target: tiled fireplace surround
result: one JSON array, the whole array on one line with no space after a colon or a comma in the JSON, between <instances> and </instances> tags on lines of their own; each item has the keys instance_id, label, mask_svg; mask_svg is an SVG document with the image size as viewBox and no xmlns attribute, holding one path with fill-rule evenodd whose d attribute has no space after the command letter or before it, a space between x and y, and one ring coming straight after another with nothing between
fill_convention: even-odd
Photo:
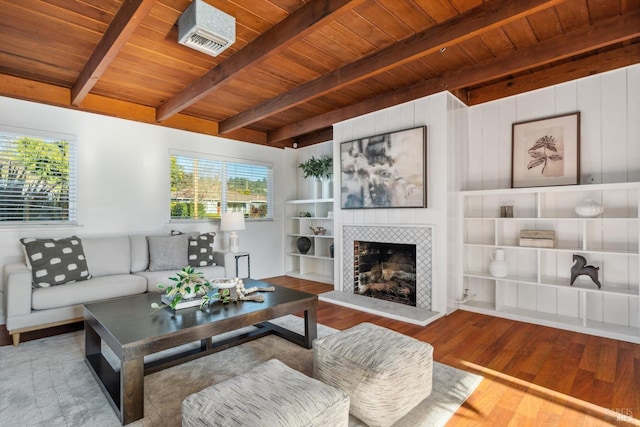
<instances>
[{"instance_id":1,"label":"tiled fireplace surround","mask_svg":"<svg viewBox=\"0 0 640 427\"><path fill-rule=\"evenodd\" d=\"M395 225L343 225L342 236L342 290L337 290L320 295L320 299L333 303L416 324L424 325L439 314L432 311L432 271L433 227L428 225L413 225L409 226ZM354 241L361 241L389 243L412 244L416 245L416 307L382 300L366 296L354 294Z\"/></svg>"}]
</instances>

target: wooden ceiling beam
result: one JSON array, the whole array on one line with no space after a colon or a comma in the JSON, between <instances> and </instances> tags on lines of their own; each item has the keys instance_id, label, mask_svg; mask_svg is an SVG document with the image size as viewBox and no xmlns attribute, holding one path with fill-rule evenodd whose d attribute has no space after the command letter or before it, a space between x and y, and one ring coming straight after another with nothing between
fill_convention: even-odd
<instances>
[{"instance_id":1,"label":"wooden ceiling beam","mask_svg":"<svg viewBox=\"0 0 640 427\"><path fill-rule=\"evenodd\" d=\"M531 74L525 75L469 91L468 100L468 105L475 105L499 98L510 96L586 77L629 66L635 64L640 56L640 42L632 45L625 46L596 55L590 56L574 61L559 65L549 69L542 69Z\"/></svg>"},{"instance_id":2,"label":"wooden ceiling beam","mask_svg":"<svg viewBox=\"0 0 640 427\"><path fill-rule=\"evenodd\" d=\"M330 126L302 136L295 138L296 148L300 148L324 142L331 141L333 138L333 128L334 127Z\"/></svg>"},{"instance_id":3,"label":"wooden ceiling beam","mask_svg":"<svg viewBox=\"0 0 640 427\"><path fill-rule=\"evenodd\" d=\"M335 70L304 84L300 85L285 93L220 122L220 133L225 133L248 125L264 118L345 86L438 51L439 49L468 40L482 33L520 19L526 16L560 3L564 0L524 0L515 2L508 0L492 0L457 16L436 26L429 28L395 44Z\"/></svg>"},{"instance_id":4,"label":"wooden ceiling beam","mask_svg":"<svg viewBox=\"0 0 640 427\"><path fill-rule=\"evenodd\" d=\"M79 106L118 54L153 7L157 0L125 0L118 11L75 82L71 90L71 105Z\"/></svg>"},{"instance_id":5,"label":"wooden ceiling beam","mask_svg":"<svg viewBox=\"0 0 640 427\"><path fill-rule=\"evenodd\" d=\"M445 73L437 78L426 80L410 86L378 96L368 100L283 127L268 134L268 143L273 143L315 131L348 119L447 90L454 90L502 77L595 49L640 36L640 10L622 16L618 16L589 27L580 29L545 41L529 48L517 51L502 58L489 60L475 66L462 68L454 72Z\"/></svg>"},{"instance_id":6,"label":"wooden ceiling beam","mask_svg":"<svg viewBox=\"0 0 640 427\"><path fill-rule=\"evenodd\" d=\"M319 27L362 4L366 0L328 0L326 1L311 1L298 9L286 18L224 61L187 85L184 89L157 108L156 119L162 121L193 104L207 95L223 83L245 68L265 59L276 55L286 48L302 39Z\"/></svg>"}]
</instances>

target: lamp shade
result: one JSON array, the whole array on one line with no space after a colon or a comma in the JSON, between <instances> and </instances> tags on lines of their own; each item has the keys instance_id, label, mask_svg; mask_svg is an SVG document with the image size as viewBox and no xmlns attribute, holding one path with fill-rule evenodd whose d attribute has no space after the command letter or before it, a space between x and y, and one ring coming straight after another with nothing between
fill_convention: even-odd
<instances>
[{"instance_id":1,"label":"lamp shade","mask_svg":"<svg viewBox=\"0 0 640 427\"><path fill-rule=\"evenodd\" d=\"M220 231L230 231L245 230L245 225L244 214L241 212L227 212L222 214L221 219Z\"/></svg>"}]
</instances>

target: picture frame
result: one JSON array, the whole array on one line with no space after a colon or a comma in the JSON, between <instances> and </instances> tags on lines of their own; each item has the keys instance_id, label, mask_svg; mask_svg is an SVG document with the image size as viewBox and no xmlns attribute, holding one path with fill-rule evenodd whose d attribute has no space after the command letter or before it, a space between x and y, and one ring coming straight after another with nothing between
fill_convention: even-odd
<instances>
[{"instance_id":1,"label":"picture frame","mask_svg":"<svg viewBox=\"0 0 640 427\"><path fill-rule=\"evenodd\" d=\"M386 133L344 142L340 144L341 200L341 209L398 208L427 208L427 126L421 126L408 129Z\"/></svg>"},{"instance_id":2,"label":"picture frame","mask_svg":"<svg viewBox=\"0 0 640 427\"><path fill-rule=\"evenodd\" d=\"M567 185L579 184L580 170L580 112L566 114L512 124L512 188Z\"/></svg>"}]
</instances>

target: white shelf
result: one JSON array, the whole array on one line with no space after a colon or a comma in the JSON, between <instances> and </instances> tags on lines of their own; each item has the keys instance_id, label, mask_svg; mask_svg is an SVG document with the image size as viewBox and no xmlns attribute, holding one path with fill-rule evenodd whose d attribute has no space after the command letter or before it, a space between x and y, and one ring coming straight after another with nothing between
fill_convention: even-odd
<instances>
[{"instance_id":1,"label":"white shelf","mask_svg":"<svg viewBox=\"0 0 640 427\"><path fill-rule=\"evenodd\" d=\"M526 221L568 221L591 222L620 221L637 221L638 217L598 217L594 218L572 217L507 217L509 218L501 217L464 217L465 221L481 220L486 221L503 221L507 222Z\"/></svg>"},{"instance_id":2,"label":"white shelf","mask_svg":"<svg viewBox=\"0 0 640 427\"><path fill-rule=\"evenodd\" d=\"M510 307L496 310L488 303L470 301L468 303L460 305L460 309L477 313L497 316L517 321L521 321L578 332L631 342L640 344L640 329L633 327L602 322L592 321L583 322L578 318Z\"/></svg>"},{"instance_id":3,"label":"white shelf","mask_svg":"<svg viewBox=\"0 0 640 427\"><path fill-rule=\"evenodd\" d=\"M326 203L333 204L333 199L331 198L327 198L329 199L302 199L288 200L284 202L287 204L293 205L304 204L313 204Z\"/></svg>"},{"instance_id":4,"label":"white shelf","mask_svg":"<svg viewBox=\"0 0 640 427\"><path fill-rule=\"evenodd\" d=\"M587 284L575 281L573 285L569 285L570 278L558 280L543 278L539 281L534 277L530 277L508 276L500 278L494 277L487 273L479 272L469 272L464 274L465 277L471 277L486 280L490 280L514 283L520 283L540 286L574 290L579 291L598 293L604 293L620 295L625 295L640 298L637 290L633 289L627 289L617 286L603 284L601 290L594 284Z\"/></svg>"},{"instance_id":5,"label":"white shelf","mask_svg":"<svg viewBox=\"0 0 640 427\"><path fill-rule=\"evenodd\" d=\"M617 339L640 343L640 214L640 183L589 185L464 191L460 193L460 212L464 212L458 227L462 241L460 247L460 296L465 288L473 297L471 301L458 305L461 309ZM517 244L520 232L525 229L555 231L556 248L525 247ZM574 253L587 257L587 263L599 267L600 289L583 275L571 287L569 283ZM497 247L505 250L510 275L500 278L489 275L490 256ZM573 208L586 198L592 198L604 206L602 217L588 218L577 217ZM503 205L514 206L514 218L505 218L496 216Z\"/></svg>"},{"instance_id":6,"label":"white shelf","mask_svg":"<svg viewBox=\"0 0 640 427\"><path fill-rule=\"evenodd\" d=\"M328 216L333 209L333 199L306 199L302 200L289 200L285 202L285 268L287 276L302 278L326 283L333 284L333 259L330 255L330 246L333 242L333 219ZM311 240L312 245L307 254L298 253L296 242L300 237L305 237ZM309 228L323 227L327 229L325 234L313 234ZM303 215L307 213L311 216Z\"/></svg>"},{"instance_id":7,"label":"white shelf","mask_svg":"<svg viewBox=\"0 0 640 427\"><path fill-rule=\"evenodd\" d=\"M285 275L292 277L301 278L307 280L330 284L333 284L333 275L326 275L314 273L302 273L298 270L286 271Z\"/></svg>"},{"instance_id":8,"label":"white shelf","mask_svg":"<svg viewBox=\"0 0 640 427\"><path fill-rule=\"evenodd\" d=\"M639 255L638 250L629 251L629 250L603 249L586 249L574 247L571 248L567 247L560 247L552 248L536 247L520 246L500 244L490 244L468 243L464 243L464 246L473 247L498 248L509 249L530 250L553 251L592 254L626 255L635 256Z\"/></svg>"}]
</instances>

